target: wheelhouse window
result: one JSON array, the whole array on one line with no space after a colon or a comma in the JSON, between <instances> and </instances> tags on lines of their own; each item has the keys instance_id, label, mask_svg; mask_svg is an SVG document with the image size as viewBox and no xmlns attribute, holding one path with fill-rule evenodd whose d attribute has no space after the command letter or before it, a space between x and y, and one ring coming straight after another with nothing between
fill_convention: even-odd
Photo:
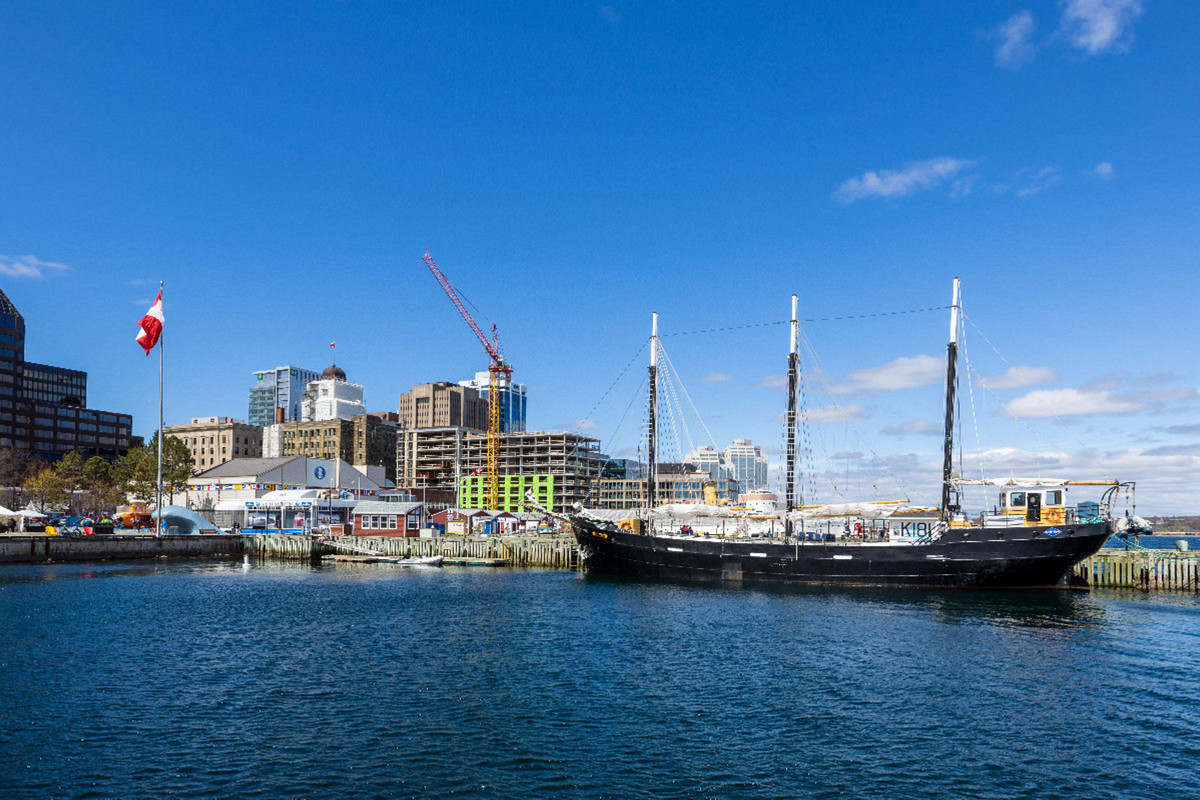
<instances>
[{"instance_id":1,"label":"wheelhouse window","mask_svg":"<svg viewBox=\"0 0 1200 800\"><path fill-rule=\"evenodd\" d=\"M1023 508L1026 504L1026 492L1011 492L1009 495L1009 504L1015 508Z\"/></svg>"},{"instance_id":2,"label":"wheelhouse window","mask_svg":"<svg viewBox=\"0 0 1200 800\"><path fill-rule=\"evenodd\" d=\"M1063 501L1062 494L1062 490L1052 490L1046 492L1045 499L1046 505L1053 505L1055 506L1062 505Z\"/></svg>"}]
</instances>

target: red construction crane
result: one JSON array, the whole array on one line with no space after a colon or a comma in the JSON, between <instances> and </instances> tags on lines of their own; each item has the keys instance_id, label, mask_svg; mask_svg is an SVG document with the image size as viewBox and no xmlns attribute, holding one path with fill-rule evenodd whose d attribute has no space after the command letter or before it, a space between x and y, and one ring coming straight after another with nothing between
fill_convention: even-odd
<instances>
[{"instance_id":1,"label":"red construction crane","mask_svg":"<svg viewBox=\"0 0 1200 800\"><path fill-rule=\"evenodd\" d=\"M484 347L490 358L489 373L487 445L487 507L491 510L499 510L499 477L498 470L501 418L501 400L502 376L505 387L511 380L513 367L506 363L500 348L496 325L492 324L492 337L490 341L472 317L456 291L427 250L423 260L462 317L470 327Z\"/></svg>"}]
</instances>

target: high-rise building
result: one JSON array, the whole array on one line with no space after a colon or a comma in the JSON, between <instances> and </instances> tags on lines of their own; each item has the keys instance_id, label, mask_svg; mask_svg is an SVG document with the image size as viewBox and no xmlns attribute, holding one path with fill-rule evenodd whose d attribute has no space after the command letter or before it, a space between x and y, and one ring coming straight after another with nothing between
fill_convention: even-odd
<instances>
[{"instance_id":1,"label":"high-rise building","mask_svg":"<svg viewBox=\"0 0 1200 800\"><path fill-rule=\"evenodd\" d=\"M459 427L482 431L487 429L487 406L476 389L447 382L433 382L414 386L411 391L400 395L398 406L399 426L404 429Z\"/></svg>"},{"instance_id":2,"label":"high-rise building","mask_svg":"<svg viewBox=\"0 0 1200 800\"><path fill-rule=\"evenodd\" d=\"M8 297L0 290L0 446L19 448L44 459L55 460L74 449L86 457L97 455L111 461L141 441L131 435L132 415L87 409L87 373L83 371L25 361L25 320Z\"/></svg>"},{"instance_id":3,"label":"high-rise building","mask_svg":"<svg viewBox=\"0 0 1200 800\"><path fill-rule=\"evenodd\" d=\"M295 422L301 419L303 391L308 382L320 379L321 375L315 371L291 366L282 366L253 373L258 383L249 390L249 407L248 422L253 425L263 426L285 422Z\"/></svg>"},{"instance_id":4,"label":"high-rise building","mask_svg":"<svg viewBox=\"0 0 1200 800\"><path fill-rule=\"evenodd\" d=\"M708 473L713 480L725 479L734 477L734 472L725 459L724 454L707 445L703 445L690 451L684 456L683 461L693 465L699 470Z\"/></svg>"},{"instance_id":5,"label":"high-rise building","mask_svg":"<svg viewBox=\"0 0 1200 800\"><path fill-rule=\"evenodd\" d=\"M767 490L768 459L762 453L760 448L747 439L735 439L724 451L724 458L743 492Z\"/></svg>"},{"instance_id":6,"label":"high-rise building","mask_svg":"<svg viewBox=\"0 0 1200 800\"><path fill-rule=\"evenodd\" d=\"M193 460L194 475L236 458L259 458L262 454L263 427L248 424L244 421L228 417L192 418L191 423L164 427L164 434L181 439L188 447Z\"/></svg>"},{"instance_id":7,"label":"high-rise building","mask_svg":"<svg viewBox=\"0 0 1200 800\"><path fill-rule=\"evenodd\" d=\"M345 371L333 364L323 371L319 380L310 381L304 389L301 405L301 421L310 422L337 419L348 420L357 415L365 414L364 395L364 386L348 382Z\"/></svg>"},{"instance_id":8,"label":"high-rise building","mask_svg":"<svg viewBox=\"0 0 1200 800\"><path fill-rule=\"evenodd\" d=\"M504 375L500 375L499 391L501 406L500 432L524 432L526 428L526 412L527 390L524 385L513 383ZM469 387L478 391L486 406L490 389L488 371L477 372L474 379L459 382L460 386Z\"/></svg>"}]
</instances>

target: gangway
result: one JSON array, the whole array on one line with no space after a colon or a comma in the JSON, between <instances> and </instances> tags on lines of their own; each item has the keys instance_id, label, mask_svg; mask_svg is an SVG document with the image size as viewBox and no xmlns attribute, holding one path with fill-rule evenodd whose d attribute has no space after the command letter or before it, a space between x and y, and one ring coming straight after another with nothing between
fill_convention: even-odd
<instances>
[{"instance_id":1,"label":"gangway","mask_svg":"<svg viewBox=\"0 0 1200 800\"><path fill-rule=\"evenodd\" d=\"M363 546L350 544L338 541L337 539L331 537L327 537L319 540L322 544L337 548L374 556L384 555L383 553Z\"/></svg>"}]
</instances>

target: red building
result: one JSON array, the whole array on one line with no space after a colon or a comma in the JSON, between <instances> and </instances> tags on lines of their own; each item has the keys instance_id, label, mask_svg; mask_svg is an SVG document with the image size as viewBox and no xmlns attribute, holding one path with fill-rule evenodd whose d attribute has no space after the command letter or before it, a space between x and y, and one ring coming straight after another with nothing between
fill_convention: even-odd
<instances>
[{"instance_id":1,"label":"red building","mask_svg":"<svg viewBox=\"0 0 1200 800\"><path fill-rule=\"evenodd\" d=\"M421 503L406 502L361 501L353 508L353 535L362 536L418 536L422 523L423 507Z\"/></svg>"}]
</instances>

